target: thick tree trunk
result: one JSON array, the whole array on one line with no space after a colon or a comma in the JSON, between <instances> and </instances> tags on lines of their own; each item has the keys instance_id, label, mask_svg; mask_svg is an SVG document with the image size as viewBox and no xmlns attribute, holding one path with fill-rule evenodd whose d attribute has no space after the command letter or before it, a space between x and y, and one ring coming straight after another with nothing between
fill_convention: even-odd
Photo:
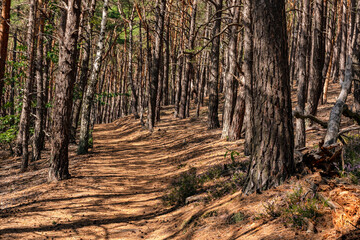
<instances>
[{"instance_id":1,"label":"thick tree trunk","mask_svg":"<svg viewBox=\"0 0 360 240\"><path fill-rule=\"evenodd\" d=\"M62 44L60 45L59 58L59 70L56 82L53 116L53 126L51 148L50 165L48 177L49 181L57 181L70 178L70 174L68 168L69 163L68 156L68 147L71 123L70 120L71 116L73 91L76 76L77 44L79 24L81 3L81 0L67 0L67 10L63 10L63 17L60 29L60 33L63 33Z\"/></svg>"},{"instance_id":2,"label":"thick tree trunk","mask_svg":"<svg viewBox=\"0 0 360 240\"><path fill-rule=\"evenodd\" d=\"M229 135L229 130L232 122L232 118L234 111L234 104L235 106L234 97L234 76L236 72L237 58L237 54L238 26L240 15L240 0L232 0L232 7L231 12L233 16L233 20L232 24L235 24L230 27L228 48L229 66L224 80L225 98L224 109L223 122L222 139L226 139Z\"/></svg>"},{"instance_id":3,"label":"thick tree trunk","mask_svg":"<svg viewBox=\"0 0 360 240\"><path fill-rule=\"evenodd\" d=\"M107 19L108 7L108 0L104 0L99 38L97 46L97 50L93 65L87 89L85 94L83 100L81 115L80 140L79 138L78 154L84 154L88 152L89 144L89 139L91 138L90 125L90 117L91 109L93 106L93 102L95 94L95 89L98 81L98 77L100 70L101 60L103 52L105 36L105 31Z\"/></svg>"},{"instance_id":4,"label":"thick tree trunk","mask_svg":"<svg viewBox=\"0 0 360 240\"><path fill-rule=\"evenodd\" d=\"M223 0L214 1L216 13L215 14L215 18L214 25L212 29L212 34L211 36L213 39L210 55L211 62L210 71L210 78L208 84L209 91L208 122L208 128L211 129L219 128L220 126L218 115L218 107L219 103L218 94L218 85L220 74L219 70L220 60L220 41L221 21L223 4Z\"/></svg>"},{"instance_id":5,"label":"thick tree trunk","mask_svg":"<svg viewBox=\"0 0 360 240\"><path fill-rule=\"evenodd\" d=\"M8 40L9 35L10 17L10 10L11 0L3 0L2 3L1 15L0 24L0 111L2 108L3 95L4 82L5 68L7 56Z\"/></svg>"},{"instance_id":6,"label":"thick tree trunk","mask_svg":"<svg viewBox=\"0 0 360 240\"><path fill-rule=\"evenodd\" d=\"M253 69L253 78L257 80L253 82L253 93L252 102L254 110L251 113L252 130L253 136L251 143L251 160L247 177L244 187L244 193L250 193L256 191L261 191L281 184L295 171L295 166L293 157L294 145L294 140L292 120L291 97L286 27L285 6L285 1L273 0L255 0L252 14L254 35L254 48L253 63L255 67Z\"/></svg>"}]
</instances>

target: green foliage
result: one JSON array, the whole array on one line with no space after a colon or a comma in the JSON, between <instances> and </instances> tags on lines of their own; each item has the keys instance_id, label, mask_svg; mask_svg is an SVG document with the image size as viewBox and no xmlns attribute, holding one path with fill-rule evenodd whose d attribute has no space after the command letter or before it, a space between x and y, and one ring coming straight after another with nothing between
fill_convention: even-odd
<instances>
[{"instance_id":1,"label":"green foliage","mask_svg":"<svg viewBox=\"0 0 360 240\"><path fill-rule=\"evenodd\" d=\"M19 115L8 115L4 117L0 117L0 145L5 146L5 145L9 146L9 150L13 153L12 146L11 144L15 139L17 135L18 131L19 119Z\"/></svg>"},{"instance_id":2,"label":"green foliage","mask_svg":"<svg viewBox=\"0 0 360 240\"><path fill-rule=\"evenodd\" d=\"M298 189L294 190L294 192L288 195L286 202L286 206L283 210L283 218L286 223L290 223L294 227L302 229L307 223L307 219L311 219L313 220L320 215L318 211L319 205L323 203L315 196L308 198L304 197L303 192L303 188L299 187Z\"/></svg>"},{"instance_id":3,"label":"green foliage","mask_svg":"<svg viewBox=\"0 0 360 240\"><path fill-rule=\"evenodd\" d=\"M182 173L179 178L175 180L172 184L172 188L171 193L164 197L164 201L171 205L183 205L185 202L186 198L193 195L197 193L197 191L201 185L200 184L199 180L196 175L196 168L191 168L188 172Z\"/></svg>"},{"instance_id":4,"label":"green foliage","mask_svg":"<svg viewBox=\"0 0 360 240\"><path fill-rule=\"evenodd\" d=\"M246 218L245 214L241 212L238 212L233 214L229 217L228 222L228 224L236 224L241 222L245 220Z\"/></svg>"},{"instance_id":5,"label":"green foliage","mask_svg":"<svg viewBox=\"0 0 360 240\"><path fill-rule=\"evenodd\" d=\"M357 184L359 183L360 175L360 136L356 135L352 135L354 136L348 136L347 139L346 144L344 148L344 165L343 167L338 165L335 166L338 170L340 177L346 177L350 178L353 183Z\"/></svg>"},{"instance_id":6,"label":"green foliage","mask_svg":"<svg viewBox=\"0 0 360 240\"><path fill-rule=\"evenodd\" d=\"M226 150L224 157L226 158L230 153L230 157L233 163L234 161L235 163L235 158L236 156L240 156L240 153L234 150L230 150L226 148L227 152Z\"/></svg>"},{"instance_id":7,"label":"green foliage","mask_svg":"<svg viewBox=\"0 0 360 240\"><path fill-rule=\"evenodd\" d=\"M292 193L288 194L284 200L283 204L278 205L273 201L264 204L265 213L261 216L265 217L276 218L280 218L285 225L288 226L294 227L298 229L304 229L307 225L309 220L316 220L316 218L320 216L319 209L321 205L326 206L327 202L320 199L316 196L311 196L310 192L304 193L302 186L296 188Z\"/></svg>"},{"instance_id":8,"label":"green foliage","mask_svg":"<svg viewBox=\"0 0 360 240\"><path fill-rule=\"evenodd\" d=\"M202 215L202 218L207 218L214 217L218 216L218 212L215 210L211 210L213 211L209 211Z\"/></svg>"}]
</instances>

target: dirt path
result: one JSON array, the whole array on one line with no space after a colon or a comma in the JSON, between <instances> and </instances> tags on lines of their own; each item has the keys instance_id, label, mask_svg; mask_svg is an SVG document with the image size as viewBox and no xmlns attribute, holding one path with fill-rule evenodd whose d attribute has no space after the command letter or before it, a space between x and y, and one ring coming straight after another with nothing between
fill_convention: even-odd
<instances>
[{"instance_id":1,"label":"dirt path","mask_svg":"<svg viewBox=\"0 0 360 240\"><path fill-rule=\"evenodd\" d=\"M161 123L154 133L150 134L139 126L138 122L129 117L110 124L97 126L94 132L94 148L91 154L84 156L72 156L70 164L70 171L74 178L58 183L47 184L43 181L46 177L46 164L38 164L39 170L22 175L2 174L1 179L5 192L1 195L2 213L0 220L0 239L40 239L45 238L82 239L163 239L175 236L182 223L187 216L186 209L172 209L163 205L162 197L165 195L172 178L191 167L202 167L224 161L225 146L230 147L235 145L219 139L220 130L207 131L205 122L193 119L179 121L172 118L171 111L167 111ZM28 187L35 183L33 187L28 188L16 189L16 182L20 180ZM9 169L15 171L17 165Z\"/></svg>"},{"instance_id":2,"label":"dirt path","mask_svg":"<svg viewBox=\"0 0 360 240\"><path fill-rule=\"evenodd\" d=\"M182 120L175 119L172 115L172 107L162 110L162 120L152 134L140 127L139 123L131 117L120 119L113 123L96 126L94 133L94 148L90 154L81 156L75 155L76 145L70 146L70 172L73 177L69 180L50 184L46 182L48 165L49 151L45 152L43 158L31 166L31 171L19 175L20 159L2 158L0 166L0 239L198 239L280 239L320 239L316 234L312 237L295 232L290 228L285 228L279 221L265 222L256 218L263 209L263 203L285 194L295 186L297 182L268 191L263 194L246 197L241 196L240 192L217 199L207 203L202 202L194 203L178 208L172 208L164 205L162 199L167 193L172 180L192 167L205 171L213 165L231 161L223 157L227 148L243 152L243 139L234 144L220 139L221 129L208 131L206 125L207 110L203 108L199 119L193 118ZM329 103L320 107L319 117L325 121L337 95L335 91L331 91ZM308 132L308 146L316 145L326 132L321 129L315 129ZM247 221L230 226L226 220L233 214L240 211L245 214ZM324 231L329 232L330 226L324 226ZM336 239L329 237L323 239Z\"/></svg>"}]
</instances>

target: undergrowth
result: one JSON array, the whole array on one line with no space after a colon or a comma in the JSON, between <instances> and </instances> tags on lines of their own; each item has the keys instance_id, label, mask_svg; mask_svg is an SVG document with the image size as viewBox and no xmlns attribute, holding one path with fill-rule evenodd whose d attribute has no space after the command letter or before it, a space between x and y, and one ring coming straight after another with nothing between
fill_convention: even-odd
<instances>
[{"instance_id":1,"label":"undergrowth","mask_svg":"<svg viewBox=\"0 0 360 240\"><path fill-rule=\"evenodd\" d=\"M273 201L263 204L265 211L261 216L268 218L280 218L284 225L304 230L308 224L309 221L315 221L317 217L321 215L319 211L320 207L326 205L326 202L324 202L315 195L308 192L305 193L302 187L300 186L291 193L286 196L282 203L277 203Z\"/></svg>"},{"instance_id":2,"label":"undergrowth","mask_svg":"<svg viewBox=\"0 0 360 240\"><path fill-rule=\"evenodd\" d=\"M241 161L236 161L235 156L239 156L233 151L229 154L229 150L224 156L230 156L231 160L231 163L224 164L220 164L209 167L207 171L201 174L196 174L196 169L192 168L188 171L182 174L173 181L169 194L163 198L164 202L170 205L181 205L185 204L187 198L200 192L207 192L208 196L208 200L221 197L227 194L230 194L240 190L244 182L246 175L245 173L248 167L248 162Z\"/></svg>"},{"instance_id":3,"label":"undergrowth","mask_svg":"<svg viewBox=\"0 0 360 240\"><path fill-rule=\"evenodd\" d=\"M347 139L346 144L344 147L344 166L337 166L337 168L339 172L341 177L349 177L352 181L353 183L357 184L359 183L360 175L360 136L358 135L355 135L351 136L347 136Z\"/></svg>"}]
</instances>

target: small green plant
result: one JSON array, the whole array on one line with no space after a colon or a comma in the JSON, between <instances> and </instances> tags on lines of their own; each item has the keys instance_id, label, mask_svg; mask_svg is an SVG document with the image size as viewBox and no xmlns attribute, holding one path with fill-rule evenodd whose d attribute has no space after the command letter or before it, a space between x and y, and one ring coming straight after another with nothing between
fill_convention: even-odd
<instances>
[{"instance_id":1,"label":"small green plant","mask_svg":"<svg viewBox=\"0 0 360 240\"><path fill-rule=\"evenodd\" d=\"M193 195L197 193L197 190L201 187L200 182L196 174L196 168L191 168L188 172L182 173L179 178L172 183L172 188L171 193L164 197L164 201L171 205L183 205L185 202L186 198Z\"/></svg>"},{"instance_id":2,"label":"small green plant","mask_svg":"<svg viewBox=\"0 0 360 240\"><path fill-rule=\"evenodd\" d=\"M240 153L234 150L230 150L226 148L227 151L226 151L224 156L225 158L230 154L231 161L234 163L236 159L235 158L236 156L240 156Z\"/></svg>"},{"instance_id":3,"label":"small green plant","mask_svg":"<svg viewBox=\"0 0 360 240\"><path fill-rule=\"evenodd\" d=\"M218 216L218 212L215 210L207 212L201 216L203 217L201 218L207 218L214 217Z\"/></svg>"},{"instance_id":4,"label":"small green plant","mask_svg":"<svg viewBox=\"0 0 360 240\"><path fill-rule=\"evenodd\" d=\"M240 212L238 212L233 214L229 217L228 222L228 224L236 224L241 222L245 220L246 217L244 213Z\"/></svg>"},{"instance_id":5,"label":"small green plant","mask_svg":"<svg viewBox=\"0 0 360 240\"><path fill-rule=\"evenodd\" d=\"M283 210L283 220L285 223L289 223L294 227L302 229L307 223L307 220L310 219L314 220L320 215L318 210L320 205L324 203L315 196L311 196L303 193L303 188L300 186L287 196L285 207Z\"/></svg>"},{"instance_id":6,"label":"small green plant","mask_svg":"<svg viewBox=\"0 0 360 240\"><path fill-rule=\"evenodd\" d=\"M304 193L302 186L296 188L292 193L288 194L284 200L284 203L280 205L274 201L264 204L265 213L260 215L263 217L269 218L280 218L285 225L293 227L299 229L304 229L307 224L309 220L314 220L320 216L319 210L320 206L326 206L328 201L321 200L315 195L311 196L310 192Z\"/></svg>"},{"instance_id":7,"label":"small green plant","mask_svg":"<svg viewBox=\"0 0 360 240\"><path fill-rule=\"evenodd\" d=\"M276 205L274 201L270 201L272 202L268 202L264 204L263 205L263 206L265 210L265 216L267 216L271 218L276 218L280 216L281 214L281 209L279 209Z\"/></svg>"}]
</instances>

